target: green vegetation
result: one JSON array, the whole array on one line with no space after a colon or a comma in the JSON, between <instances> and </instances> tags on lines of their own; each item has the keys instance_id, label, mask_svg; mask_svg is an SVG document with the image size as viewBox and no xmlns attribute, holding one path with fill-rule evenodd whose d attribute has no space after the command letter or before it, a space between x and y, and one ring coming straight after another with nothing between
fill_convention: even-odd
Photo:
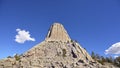
<instances>
[{"instance_id":1,"label":"green vegetation","mask_svg":"<svg viewBox=\"0 0 120 68\"><path fill-rule=\"evenodd\" d=\"M74 42L74 40L69 40L72 42Z\"/></svg>"},{"instance_id":2,"label":"green vegetation","mask_svg":"<svg viewBox=\"0 0 120 68\"><path fill-rule=\"evenodd\" d=\"M66 49L62 49L63 55L63 57L66 57L66 53L67 53Z\"/></svg>"},{"instance_id":3,"label":"green vegetation","mask_svg":"<svg viewBox=\"0 0 120 68\"><path fill-rule=\"evenodd\" d=\"M120 66L120 56L118 57L114 60L114 65L118 66L119 68Z\"/></svg>"},{"instance_id":4,"label":"green vegetation","mask_svg":"<svg viewBox=\"0 0 120 68\"><path fill-rule=\"evenodd\" d=\"M10 56L6 57L9 58L13 58Z\"/></svg>"},{"instance_id":5,"label":"green vegetation","mask_svg":"<svg viewBox=\"0 0 120 68\"><path fill-rule=\"evenodd\" d=\"M106 63L110 63L116 66L120 67L120 56L116 58L112 58L111 56L107 57L104 57L94 53L93 51L91 54L91 57L96 61L102 64L103 65Z\"/></svg>"},{"instance_id":6,"label":"green vegetation","mask_svg":"<svg viewBox=\"0 0 120 68\"><path fill-rule=\"evenodd\" d=\"M20 55L17 54L13 57L17 60L15 61L20 61Z\"/></svg>"},{"instance_id":7,"label":"green vegetation","mask_svg":"<svg viewBox=\"0 0 120 68\"><path fill-rule=\"evenodd\" d=\"M100 64L104 65L104 62L101 60L97 60Z\"/></svg>"}]
</instances>

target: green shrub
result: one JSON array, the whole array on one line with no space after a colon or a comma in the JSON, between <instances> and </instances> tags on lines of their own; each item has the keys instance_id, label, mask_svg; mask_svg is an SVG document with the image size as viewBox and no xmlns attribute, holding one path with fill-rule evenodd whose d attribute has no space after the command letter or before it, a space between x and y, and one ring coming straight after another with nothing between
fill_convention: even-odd
<instances>
[{"instance_id":1,"label":"green shrub","mask_svg":"<svg viewBox=\"0 0 120 68\"><path fill-rule=\"evenodd\" d=\"M14 57L16 60L17 61L21 60L20 59L20 56L16 54Z\"/></svg>"},{"instance_id":2,"label":"green shrub","mask_svg":"<svg viewBox=\"0 0 120 68\"><path fill-rule=\"evenodd\" d=\"M9 58L13 58L10 56L6 57Z\"/></svg>"},{"instance_id":3,"label":"green shrub","mask_svg":"<svg viewBox=\"0 0 120 68\"><path fill-rule=\"evenodd\" d=\"M100 60L96 60L101 64L104 65L104 61Z\"/></svg>"},{"instance_id":4,"label":"green shrub","mask_svg":"<svg viewBox=\"0 0 120 68\"><path fill-rule=\"evenodd\" d=\"M66 53L67 53L66 49L62 49L63 53L63 57L66 57Z\"/></svg>"}]
</instances>

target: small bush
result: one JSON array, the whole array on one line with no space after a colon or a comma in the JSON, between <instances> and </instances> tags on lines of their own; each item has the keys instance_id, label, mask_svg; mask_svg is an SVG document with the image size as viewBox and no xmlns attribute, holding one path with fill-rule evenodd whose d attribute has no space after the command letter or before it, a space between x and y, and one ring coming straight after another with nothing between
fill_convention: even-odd
<instances>
[{"instance_id":1,"label":"small bush","mask_svg":"<svg viewBox=\"0 0 120 68\"><path fill-rule=\"evenodd\" d=\"M20 56L16 54L14 57L18 62L20 60Z\"/></svg>"},{"instance_id":2,"label":"small bush","mask_svg":"<svg viewBox=\"0 0 120 68\"><path fill-rule=\"evenodd\" d=\"M10 56L6 57L9 58L13 58Z\"/></svg>"},{"instance_id":3,"label":"small bush","mask_svg":"<svg viewBox=\"0 0 120 68\"><path fill-rule=\"evenodd\" d=\"M66 53L67 53L66 49L62 49L63 53L63 57L66 57Z\"/></svg>"},{"instance_id":4,"label":"small bush","mask_svg":"<svg viewBox=\"0 0 120 68\"><path fill-rule=\"evenodd\" d=\"M98 60L99 63L103 65L104 65L104 62L102 60Z\"/></svg>"}]
</instances>

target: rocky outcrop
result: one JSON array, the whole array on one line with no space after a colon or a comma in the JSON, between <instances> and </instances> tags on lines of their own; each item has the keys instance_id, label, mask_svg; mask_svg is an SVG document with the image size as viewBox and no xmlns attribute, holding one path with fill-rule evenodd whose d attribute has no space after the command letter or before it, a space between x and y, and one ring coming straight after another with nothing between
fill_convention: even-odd
<instances>
[{"instance_id":1,"label":"rocky outcrop","mask_svg":"<svg viewBox=\"0 0 120 68\"><path fill-rule=\"evenodd\" d=\"M86 54L86 51L79 46L78 43L72 42L61 42L53 41L55 42L50 41L48 42L43 42L34 47L24 54L25 57L23 57L29 61L27 62L32 62L33 65L35 62L36 66L39 65L43 65L40 67L44 67L42 68L46 67L48 68L54 66L56 68L61 68L65 67L68 68L81 67L81 64L90 65L88 64L94 62L93 60L87 52ZM37 63L38 61L38 65Z\"/></svg>"},{"instance_id":2,"label":"rocky outcrop","mask_svg":"<svg viewBox=\"0 0 120 68\"><path fill-rule=\"evenodd\" d=\"M94 61L84 48L83 48L79 45L80 44L76 42L70 39L70 38L66 31L62 25L58 23L56 23L52 25L49 31L47 36L44 41L37 45L32 48L26 52L21 56L17 59L18 58L9 58L1 60L0 61L0 68L109 68L109 66L105 67L106 66L103 66L97 62ZM114 68L113 66L112 68Z\"/></svg>"}]
</instances>

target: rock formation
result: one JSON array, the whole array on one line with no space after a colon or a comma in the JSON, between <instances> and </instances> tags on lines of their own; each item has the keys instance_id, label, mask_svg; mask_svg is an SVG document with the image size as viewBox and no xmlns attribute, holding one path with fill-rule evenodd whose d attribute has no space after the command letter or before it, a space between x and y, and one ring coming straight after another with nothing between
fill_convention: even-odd
<instances>
[{"instance_id":1,"label":"rock formation","mask_svg":"<svg viewBox=\"0 0 120 68\"><path fill-rule=\"evenodd\" d=\"M71 40L69 36L63 26L64 25L62 25L58 23L54 23L51 27L48 32L48 34L45 40L48 41L59 41L66 42Z\"/></svg>"},{"instance_id":2,"label":"rock formation","mask_svg":"<svg viewBox=\"0 0 120 68\"><path fill-rule=\"evenodd\" d=\"M26 52L21 56L20 55L20 59L16 58L10 58L4 59L0 61L0 68L106 68L108 67L104 67L98 63L94 61L84 48L83 48L76 42L70 39L70 38L66 31L62 25L58 23L54 23L51 27L49 31L48 32L47 36L44 41L37 45L32 48Z\"/></svg>"}]
</instances>

